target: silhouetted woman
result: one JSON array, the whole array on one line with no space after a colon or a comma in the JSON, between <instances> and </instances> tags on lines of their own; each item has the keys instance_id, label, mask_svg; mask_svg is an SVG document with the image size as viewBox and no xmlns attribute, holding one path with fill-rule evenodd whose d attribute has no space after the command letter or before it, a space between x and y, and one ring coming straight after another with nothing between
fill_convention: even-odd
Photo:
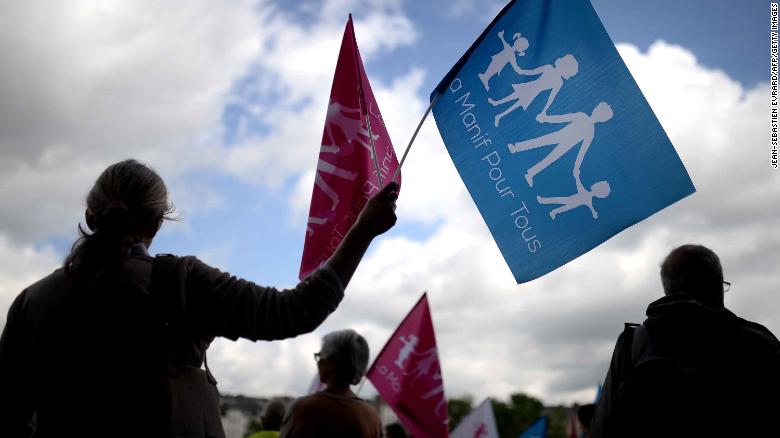
<instances>
[{"instance_id":1,"label":"silhouetted woman","mask_svg":"<svg viewBox=\"0 0 780 438\"><path fill-rule=\"evenodd\" d=\"M99 177L87 197L86 230L79 225L80 234L63 266L23 291L11 305L0 343L0 437L28 436L31 423L36 436L225 436L220 423L213 376L201 369L209 343L216 335L231 339L270 340L289 338L314 330L336 308L351 277L373 238L394 226L395 183L387 186L368 202L361 215L328 262L293 289L282 292L225 274L193 257L149 256L146 250L172 209L164 182L152 169L132 159L109 166Z\"/></svg>"}]
</instances>

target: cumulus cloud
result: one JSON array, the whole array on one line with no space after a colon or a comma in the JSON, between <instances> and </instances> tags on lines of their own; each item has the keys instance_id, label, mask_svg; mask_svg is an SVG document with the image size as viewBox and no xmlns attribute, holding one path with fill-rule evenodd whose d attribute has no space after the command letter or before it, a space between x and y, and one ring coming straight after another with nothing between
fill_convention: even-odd
<instances>
[{"instance_id":1,"label":"cumulus cloud","mask_svg":"<svg viewBox=\"0 0 780 438\"><path fill-rule=\"evenodd\" d=\"M243 1L217 5L207 1L188 2L186 9L177 3L141 2L121 4L80 1L61 3L33 2L4 2L0 9L0 56L4 61L0 84L0 190L4 199L0 212L5 219L2 228L14 239L29 241L43 235L61 234L71 221L90 182L107 163L132 156L151 161L168 175L180 173L198 161L199 139L218 128L224 99L234 79L244 73L261 48L262 34L257 22L270 12L268 7ZM30 220L30 206L45 210Z\"/></svg>"},{"instance_id":2,"label":"cumulus cloud","mask_svg":"<svg viewBox=\"0 0 780 438\"><path fill-rule=\"evenodd\" d=\"M4 327L7 311L16 296L27 287L54 270L63 261L53 249L48 246L37 247L32 245L17 246L10 243L8 237L0 233L0 326Z\"/></svg>"}]
</instances>

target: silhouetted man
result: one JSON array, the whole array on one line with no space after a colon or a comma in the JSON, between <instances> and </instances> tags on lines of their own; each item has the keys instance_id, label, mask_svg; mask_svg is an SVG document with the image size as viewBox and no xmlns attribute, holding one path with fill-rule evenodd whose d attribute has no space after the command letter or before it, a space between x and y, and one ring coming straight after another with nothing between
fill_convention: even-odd
<instances>
[{"instance_id":1,"label":"silhouetted man","mask_svg":"<svg viewBox=\"0 0 780 438\"><path fill-rule=\"evenodd\" d=\"M619 337L592 424L592 437L662 437L737 436L751 437L778 436L779 424L775 417L780 410L780 341L762 325L739 318L724 307L724 284L721 264L716 254L707 248L699 245L684 245L672 251L660 267L665 296L649 305L645 322L632 330L629 326Z\"/></svg>"}]
</instances>

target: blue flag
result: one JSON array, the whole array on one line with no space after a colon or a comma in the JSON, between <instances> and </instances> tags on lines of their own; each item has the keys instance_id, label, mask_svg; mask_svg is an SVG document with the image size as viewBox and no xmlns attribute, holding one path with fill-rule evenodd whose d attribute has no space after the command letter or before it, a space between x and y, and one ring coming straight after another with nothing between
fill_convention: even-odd
<instances>
[{"instance_id":1,"label":"blue flag","mask_svg":"<svg viewBox=\"0 0 780 438\"><path fill-rule=\"evenodd\" d=\"M519 438L547 438L547 417L542 417L526 430L517 437Z\"/></svg>"},{"instance_id":2,"label":"blue flag","mask_svg":"<svg viewBox=\"0 0 780 438\"><path fill-rule=\"evenodd\" d=\"M527 0L510 2L493 21L432 93L434 117L450 156L518 283L538 278L594 248L621 231L696 191L677 153L628 70L588 0Z\"/></svg>"}]
</instances>

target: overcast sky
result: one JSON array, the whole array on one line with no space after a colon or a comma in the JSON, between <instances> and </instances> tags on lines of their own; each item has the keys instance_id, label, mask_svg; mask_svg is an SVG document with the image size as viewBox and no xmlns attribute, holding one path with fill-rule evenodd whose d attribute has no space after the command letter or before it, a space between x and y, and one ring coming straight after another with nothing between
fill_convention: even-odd
<instances>
[{"instance_id":1,"label":"overcast sky","mask_svg":"<svg viewBox=\"0 0 780 438\"><path fill-rule=\"evenodd\" d=\"M255 2L205 0L112 2L15 0L0 2L0 325L14 296L59 265L74 240L77 222L83 219L84 198L96 176L109 164L133 156L155 167L166 180L183 221L166 223L151 252L197 255L206 262L261 284L288 288L296 281L315 166L336 58L348 12L353 12L358 43L377 99L396 150L401 153L425 108L430 91L504 4L480 0ZM725 303L738 314L780 333L779 248L780 174L769 164L769 2L593 0L594 6L689 171L698 192L632 228L571 263L533 282L517 286L448 156L432 118L427 121L406 163L396 229L377 239L358 270L339 309L315 333L287 341L270 343L216 341L208 355L222 392L261 396L304 393L316 370L312 357L324 332L353 327L367 337L374 356L423 291L428 290L448 396L503 396L523 390L550 403L592 400L624 321L642 322L646 305L662 294L657 270L664 255L676 245L695 241L713 248L722 258L726 279L734 283ZM363 396L374 393L367 384Z\"/></svg>"}]
</instances>

